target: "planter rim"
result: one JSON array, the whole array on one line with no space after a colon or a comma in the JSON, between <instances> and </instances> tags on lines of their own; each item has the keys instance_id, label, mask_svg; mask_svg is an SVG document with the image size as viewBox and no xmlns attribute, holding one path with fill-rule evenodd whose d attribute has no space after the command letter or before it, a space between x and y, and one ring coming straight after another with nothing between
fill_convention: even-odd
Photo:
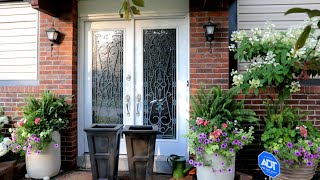
<instances>
[{"instance_id":1,"label":"planter rim","mask_svg":"<svg viewBox=\"0 0 320 180\"><path fill-rule=\"evenodd\" d=\"M125 134L147 134L145 133L150 134L158 134L158 126L156 125L128 125L124 126L124 127L122 132Z\"/></svg>"},{"instance_id":2,"label":"planter rim","mask_svg":"<svg viewBox=\"0 0 320 180\"><path fill-rule=\"evenodd\" d=\"M114 132L118 131L118 130L123 128L123 124L98 124L94 123L96 124L92 124L90 128L84 128L84 131L87 132Z\"/></svg>"}]
</instances>

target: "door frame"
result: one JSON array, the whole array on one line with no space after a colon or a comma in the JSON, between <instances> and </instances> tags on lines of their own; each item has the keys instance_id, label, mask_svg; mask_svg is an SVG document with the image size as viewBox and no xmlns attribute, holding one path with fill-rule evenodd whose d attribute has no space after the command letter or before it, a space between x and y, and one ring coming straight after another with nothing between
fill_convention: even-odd
<instances>
[{"instance_id":1,"label":"door frame","mask_svg":"<svg viewBox=\"0 0 320 180\"><path fill-rule=\"evenodd\" d=\"M90 165L89 161L89 157L85 153L85 148L86 142L84 137L86 136L84 131L85 123L86 118L84 116L85 108L84 104L88 102L85 93L86 84L84 82L85 78L87 78L85 73L86 64L85 66L85 61L87 54L85 54L85 44L86 40L85 33L86 29L85 24L89 22L100 21L126 21L118 18L118 15L111 15L103 15L92 17L79 17L78 50L78 94L77 92L78 108L77 127L78 133L77 137L78 139L77 144L78 148L78 152L77 165L84 168L88 168ZM190 81L190 35L190 28L189 13L169 13L165 15L154 14L153 16L149 14L140 16L136 16L135 20L141 20L164 19L179 19L184 20L186 24L187 44L187 49L183 52L186 54L186 58L183 63L185 64L187 80ZM188 106L185 113L189 113L189 96L186 96L185 102L187 102ZM135 21L131 20L131 21L135 29ZM186 87L189 93L189 87L187 87L187 82L183 82L186 83ZM186 155L188 155L188 148L186 148ZM176 67L179 68L179 66Z\"/></svg>"}]
</instances>

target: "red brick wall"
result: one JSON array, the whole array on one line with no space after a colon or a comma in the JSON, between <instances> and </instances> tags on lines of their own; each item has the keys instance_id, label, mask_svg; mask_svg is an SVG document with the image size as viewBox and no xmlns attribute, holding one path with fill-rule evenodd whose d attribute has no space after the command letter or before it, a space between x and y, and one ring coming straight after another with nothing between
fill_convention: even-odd
<instances>
[{"instance_id":1,"label":"red brick wall","mask_svg":"<svg viewBox=\"0 0 320 180\"><path fill-rule=\"evenodd\" d=\"M62 167L66 169L76 167L77 147L77 35L78 30L77 27L78 18L77 9L77 1L74 0L72 5L73 10L57 18L52 17L41 12L39 22L40 26L39 33L39 86L4 86L0 87L0 106L4 106L5 113L11 120L11 125L21 118L21 113L19 113L19 107L24 104L24 98L27 96L32 94L37 95L44 90L51 90L56 94L60 96L66 96L71 97L68 102L73 104L69 119L70 123L69 128L66 133L62 134L62 142L61 146L62 154ZM47 38L46 32L52 25L54 22L54 27L64 35L61 44L53 46L53 54L51 57L50 47L50 43Z\"/></svg>"},{"instance_id":2,"label":"red brick wall","mask_svg":"<svg viewBox=\"0 0 320 180\"><path fill-rule=\"evenodd\" d=\"M228 11L216 11L212 12L190 12L190 77L191 93L194 93L195 89L198 88L201 82L208 88L213 85L221 85L225 89L229 88L229 54L228 45L229 41L228 36ZM212 53L209 52L209 48L210 44L206 40L204 36L204 31L203 24L208 22L209 17L213 23L217 24L215 36L212 47Z\"/></svg>"}]
</instances>

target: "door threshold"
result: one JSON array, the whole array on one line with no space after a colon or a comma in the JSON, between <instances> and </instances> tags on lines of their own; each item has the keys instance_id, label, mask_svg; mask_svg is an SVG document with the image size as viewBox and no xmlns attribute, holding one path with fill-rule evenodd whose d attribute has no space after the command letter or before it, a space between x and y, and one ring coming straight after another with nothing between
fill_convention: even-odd
<instances>
[{"instance_id":1,"label":"door threshold","mask_svg":"<svg viewBox=\"0 0 320 180\"><path fill-rule=\"evenodd\" d=\"M167 161L167 156L161 155L156 155L154 158L154 165L153 169L154 173L161 174L171 174L172 169L171 168L168 164ZM80 156L77 157L77 166L81 169L89 169L91 168L90 159L89 153L85 153L84 155ZM122 173L128 172L128 162L127 155L123 154L120 154L119 156L119 160L118 171Z\"/></svg>"}]
</instances>

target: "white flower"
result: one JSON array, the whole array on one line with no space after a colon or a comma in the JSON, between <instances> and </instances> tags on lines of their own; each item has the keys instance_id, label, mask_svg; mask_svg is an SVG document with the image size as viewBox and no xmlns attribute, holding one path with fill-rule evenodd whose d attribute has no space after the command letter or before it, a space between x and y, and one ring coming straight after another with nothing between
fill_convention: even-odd
<instances>
[{"instance_id":1,"label":"white flower","mask_svg":"<svg viewBox=\"0 0 320 180\"><path fill-rule=\"evenodd\" d=\"M297 81L293 81L292 83L291 81L290 90L291 94L292 93L300 91L301 86L299 82Z\"/></svg>"},{"instance_id":2,"label":"white flower","mask_svg":"<svg viewBox=\"0 0 320 180\"><path fill-rule=\"evenodd\" d=\"M243 81L243 75L241 74L237 75L234 75L233 78L233 85L240 86L242 84L243 84L244 79Z\"/></svg>"},{"instance_id":3,"label":"white flower","mask_svg":"<svg viewBox=\"0 0 320 180\"><path fill-rule=\"evenodd\" d=\"M6 154L8 150L6 145L2 143L0 143L0 157Z\"/></svg>"},{"instance_id":4,"label":"white flower","mask_svg":"<svg viewBox=\"0 0 320 180\"><path fill-rule=\"evenodd\" d=\"M230 51L235 51L236 49L236 48L235 44L230 44L230 46L228 46Z\"/></svg>"},{"instance_id":5,"label":"white flower","mask_svg":"<svg viewBox=\"0 0 320 180\"><path fill-rule=\"evenodd\" d=\"M8 146L12 143L12 140L10 138L6 137L5 137L2 142L4 144Z\"/></svg>"},{"instance_id":6,"label":"white flower","mask_svg":"<svg viewBox=\"0 0 320 180\"><path fill-rule=\"evenodd\" d=\"M251 79L253 80L249 80L249 84L252 85L249 87L254 88L258 88L263 85L260 84L260 80L258 79Z\"/></svg>"},{"instance_id":7,"label":"white flower","mask_svg":"<svg viewBox=\"0 0 320 180\"><path fill-rule=\"evenodd\" d=\"M231 76L233 76L238 74L238 71L233 69L232 70L231 74L230 72Z\"/></svg>"}]
</instances>

